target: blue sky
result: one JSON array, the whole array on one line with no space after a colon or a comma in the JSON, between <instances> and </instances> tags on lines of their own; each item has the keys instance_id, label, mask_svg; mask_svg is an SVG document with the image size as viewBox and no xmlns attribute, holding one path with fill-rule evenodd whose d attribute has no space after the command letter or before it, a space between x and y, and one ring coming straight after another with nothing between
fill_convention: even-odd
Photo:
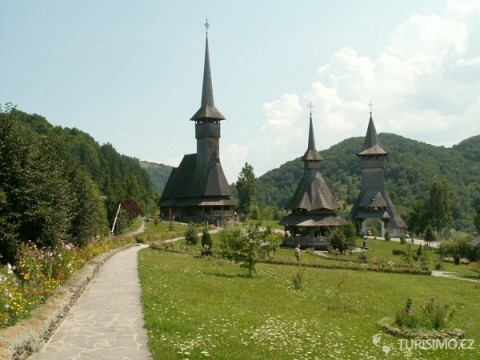
<instances>
[{"instance_id":1,"label":"blue sky","mask_svg":"<svg viewBox=\"0 0 480 360\"><path fill-rule=\"evenodd\" d=\"M111 143L120 153L141 159L177 166L184 154L196 152L194 123L189 120L200 106L205 42L205 18L209 20L209 45L215 104L226 118L222 123L221 159L228 181L235 182L245 161L251 163L257 176L303 154L307 147L308 104L311 100L317 149L323 150L349 137L365 135L369 113L369 102L373 102L373 117L378 131L393 133L430 144L451 146L480 132L480 0L330 1L273 1L152 1L93 0L71 1L29 1L1 0L0 5L0 103L12 102L22 111L41 115L54 125L77 128L90 134L100 143Z\"/></svg>"}]
</instances>

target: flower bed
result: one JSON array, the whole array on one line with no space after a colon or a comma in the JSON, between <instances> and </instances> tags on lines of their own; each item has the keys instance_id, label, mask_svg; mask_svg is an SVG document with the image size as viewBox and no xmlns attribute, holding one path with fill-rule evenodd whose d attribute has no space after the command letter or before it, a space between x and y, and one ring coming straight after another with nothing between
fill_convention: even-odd
<instances>
[{"instance_id":1,"label":"flower bed","mask_svg":"<svg viewBox=\"0 0 480 360\"><path fill-rule=\"evenodd\" d=\"M117 248L133 241L128 238L107 238L103 240L94 240L82 248L77 248L70 243L53 250L49 248L39 248L32 242L28 242L21 245L16 266L12 268L10 264L0 269L0 329L13 325L20 320L29 317L31 311L43 303L56 292L60 285L64 284L74 273L80 269L90 260L96 256L110 249Z\"/></svg>"},{"instance_id":2,"label":"flower bed","mask_svg":"<svg viewBox=\"0 0 480 360\"><path fill-rule=\"evenodd\" d=\"M106 250L101 254L86 262L86 264L63 284L56 289L53 295L30 312L28 317L17 322L15 325L0 329L0 359L26 359L30 355L40 350L45 344L54 332L68 312L71 307L83 292L87 285L94 277L104 263L118 251L130 246L135 246L132 244L128 244L124 241L115 241L115 245L111 246L111 250Z\"/></svg>"}]
</instances>

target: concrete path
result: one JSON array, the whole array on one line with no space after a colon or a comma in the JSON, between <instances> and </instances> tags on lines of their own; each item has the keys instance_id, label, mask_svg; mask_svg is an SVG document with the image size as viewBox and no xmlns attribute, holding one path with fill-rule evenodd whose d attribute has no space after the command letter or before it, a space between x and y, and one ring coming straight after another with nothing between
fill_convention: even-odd
<instances>
[{"instance_id":1,"label":"concrete path","mask_svg":"<svg viewBox=\"0 0 480 360\"><path fill-rule=\"evenodd\" d=\"M441 277L445 278L461 280L465 281L476 282L480 282L480 279L477 279L460 277L458 273L454 272L439 271L435 270L433 270L431 275L435 277Z\"/></svg>"},{"instance_id":2,"label":"concrete path","mask_svg":"<svg viewBox=\"0 0 480 360\"><path fill-rule=\"evenodd\" d=\"M144 246L135 246L119 252L106 262L70 311L55 333L42 351L30 357L31 360L88 359L151 359L151 355L148 350L147 343L148 338L144 323L140 299L140 287L137 269L137 251Z\"/></svg>"}]
</instances>

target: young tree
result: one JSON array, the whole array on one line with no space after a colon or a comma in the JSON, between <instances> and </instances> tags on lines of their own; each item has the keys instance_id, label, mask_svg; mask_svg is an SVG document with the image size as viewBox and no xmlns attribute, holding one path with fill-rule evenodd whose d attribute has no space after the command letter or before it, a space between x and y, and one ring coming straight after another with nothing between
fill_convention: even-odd
<instances>
[{"instance_id":1,"label":"young tree","mask_svg":"<svg viewBox=\"0 0 480 360\"><path fill-rule=\"evenodd\" d=\"M249 225L245 227L236 226L227 228L221 232L220 250L222 257L232 260L236 263L240 263L240 266L248 269L250 278L255 271L255 265L259 260L266 259L273 254L282 240L281 236L272 232L270 228L264 228L257 225Z\"/></svg>"},{"instance_id":2,"label":"young tree","mask_svg":"<svg viewBox=\"0 0 480 360\"><path fill-rule=\"evenodd\" d=\"M256 187L256 179L253 170L252 166L246 162L244 166L241 171L235 186L236 186L237 191L239 199L238 211L246 216L250 211L251 206L254 199Z\"/></svg>"},{"instance_id":3,"label":"young tree","mask_svg":"<svg viewBox=\"0 0 480 360\"><path fill-rule=\"evenodd\" d=\"M212 241L211 236L209 232L208 225L208 223L205 223L202 234L201 241L202 248L206 251L207 250L211 250L213 244Z\"/></svg>"},{"instance_id":4,"label":"young tree","mask_svg":"<svg viewBox=\"0 0 480 360\"><path fill-rule=\"evenodd\" d=\"M198 240L198 237L195 225L193 223L189 223L189 224L186 229L184 234L186 242L190 245L194 245L197 244Z\"/></svg>"},{"instance_id":5,"label":"young tree","mask_svg":"<svg viewBox=\"0 0 480 360\"><path fill-rule=\"evenodd\" d=\"M424 201L418 200L414 205L410 211L407 218L408 230L413 234L423 234L428 224L427 212L427 208Z\"/></svg>"},{"instance_id":6,"label":"young tree","mask_svg":"<svg viewBox=\"0 0 480 360\"><path fill-rule=\"evenodd\" d=\"M451 200L449 187L447 181L441 181L433 184L430 190L430 197L427 204L429 223L433 228L439 234L445 229L453 225L452 204L452 200Z\"/></svg>"},{"instance_id":7,"label":"young tree","mask_svg":"<svg viewBox=\"0 0 480 360\"><path fill-rule=\"evenodd\" d=\"M330 235L331 241L331 245L334 249L338 249L342 253L350 247L354 245L355 238L352 234L350 226L345 227L336 227L332 229Z\"/></svg>"}]
</instances>

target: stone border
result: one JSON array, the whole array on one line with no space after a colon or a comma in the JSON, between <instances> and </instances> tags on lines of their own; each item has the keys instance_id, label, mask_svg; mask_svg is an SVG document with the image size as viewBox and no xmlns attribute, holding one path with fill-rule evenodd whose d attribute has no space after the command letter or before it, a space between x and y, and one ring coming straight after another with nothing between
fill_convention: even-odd
<instances>
[{"instance_id":1,"label":"stone border","mask_svg":"<svg viewBox=\"0 0 480 360\"><path fill-rule=\"evenodd\" d=\"M402 329L392 325L392 319L385 317L378 321L378 325L381 327L384 332L388 333L397 337L405 338L432 339L448 339L452 338L463 339L465 338L465 331L460 329L453 329L442 331L435 331L437 330L428 331L416 332L412 330Z\"/></svg>"},{"instance_id":2,"label":"stone border","mask_svg":"<svg viewBox=\"0 0 480 360\"><path fill-rule=\"evenodd\" d=\"M111 250L99 255L91 260L63 285L58 288L55 294L47 299L45 303L41 305L32 312L30 317L21 321L14 325L0 330L0 359L17 360L22 360L42 349L67 315L70 309L75 303L86 288L88 284L92 281L105 262L118 252L137 245L135 244L130 244L116 249Z\"/></svg>"}]
</instances>

